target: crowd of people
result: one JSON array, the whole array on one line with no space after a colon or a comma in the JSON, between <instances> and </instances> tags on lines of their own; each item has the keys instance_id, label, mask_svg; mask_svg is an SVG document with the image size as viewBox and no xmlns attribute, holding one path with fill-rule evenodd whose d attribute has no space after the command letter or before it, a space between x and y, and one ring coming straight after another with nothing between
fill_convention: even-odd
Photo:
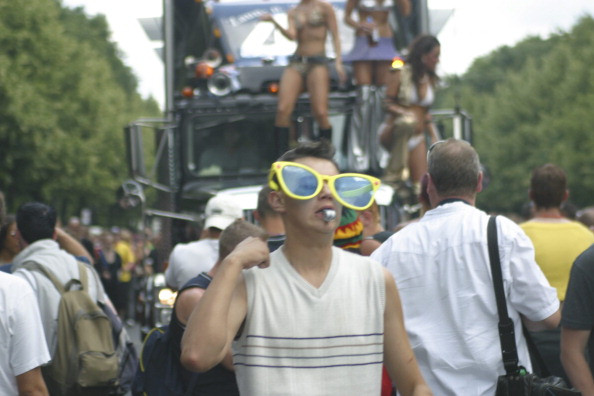
<instances>
[{"instance_id":1,"label":"crowd of people","mask_svg":"<svg viewBox=\"0 0 594 396\"><path fill-rule=\"evenodd\" d=\"M450 139L433 144L427 155L428 166L419 199L429 207L421 218L404 226L385 231L374 195L381 181L365 174L339 174L331 144L325 140L302 144L284 154L272 165L268 184L261 189L254 217L258 225L247 222L237 204L223 195L213 197L206 206L204 228L199 240L174 247L165 273L168 284L178 292L168 333L181 384L206 394L392 394L395 390L404 395L494 395L498 376L505 373L498 331L498 316L487 248L487 214L474 206L483 185L478 153L465 141ZM588 351L592 351L591 332L594 323L592 273L594 245L590 208L574 211L575 220L563 210L569 197L566 173L557 165L547 164L532 170L528 199L532 202L530 217L518 223L500 215L496 219L502 275L520 365L531 371L553 373L589 396L594 385ZM2 387L14 394L26 390L47 392L42 369L56 354L58 291L30 263L43 266L63 282L79 276L76 262L86 262L89 295L99 303L112 304L123 320L132 319L134 280L160 266L153 258L154 248L149 237L135 237L126 230L111 229L88 233L75 217L61 228L54 208L38 201L22 204L15 215L4 215L0 235L0 256L4 262L0 285L1 327L7 357L0 359ZM164 385L154 370L140 391Z\"/></svg>"}]
</instances>

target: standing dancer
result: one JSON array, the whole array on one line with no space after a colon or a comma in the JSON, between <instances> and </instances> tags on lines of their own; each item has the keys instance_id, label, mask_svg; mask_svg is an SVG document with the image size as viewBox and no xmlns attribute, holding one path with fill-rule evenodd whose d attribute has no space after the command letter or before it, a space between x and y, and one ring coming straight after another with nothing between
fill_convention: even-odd
<instances>
[{"instance_id":1,"label":"standing dancer","mask_svg":"<svg viewBox=\"0 0 594 396\"><path fill-rule=\"evenodd\" d=\"M378 165L368 155L378 150L371 148L378 145L375 134L383 116L381 105L383 99L385 86L391 63L399 54L394 46L392 30L388 21L389 14L393 4L388 0L348 0L345 10L344 22L356 30L355 44L351 52L344 57L344 62L352 62L357 90L357 100L352 119L350 138L353 148L349 165L356 170L363 171ZM398 12L405 17L409 15L411 11L410 0L395 0ZM358 20L353 19L353 13L357 9Z\"/></svg>"},{"instance_id":2,"label":"standing dancer","mask_svg":"<svg viewBox=\"0 0 594 396\"><path fill-rule=\"evenodd\" d=\"M319 0L301 0L297 6L288 11L288 29L283 28L270 14L262 16L261 20L271 22L287 39L297 41L297 48L281 78L275 124L275 148L278 154L285 152L289 145L289 129L292 113L298 98L305 88L308 92L310 97L312 113L319 127L319 137L331 140L332 130L328 118L328 102L329 82L328 59L326 55L325 46L328 30L332 35L335 54L335 65L341 84L347 79L342 64L341 50L336 18L333 8L329 3Z\"/></svg>"}]
</instances>

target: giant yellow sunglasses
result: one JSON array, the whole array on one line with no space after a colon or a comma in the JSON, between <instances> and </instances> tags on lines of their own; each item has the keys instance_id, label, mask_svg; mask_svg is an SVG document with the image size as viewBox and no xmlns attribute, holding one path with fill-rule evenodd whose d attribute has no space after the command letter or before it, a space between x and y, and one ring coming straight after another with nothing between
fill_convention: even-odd
<instances>
[{"instance_id":1,"label":"giant yellow sunglasses","mask_svg":"<svg viewBox=\"0 0 594 396\"><path fill-rule=\"evenodd\" d=\"M268 179L270 188L276 191L280 189L291 198L301 200L310 199L319 194L323 187L323 183L327 182L332 194L340 204L348 208L356 210L363 210L371 206L375 194L381 183L379 179L368 175L355 173L345 173L332 176L322 175L308 166L293 162L280 161L272 164Z\"/></svg>"}]
</instances>

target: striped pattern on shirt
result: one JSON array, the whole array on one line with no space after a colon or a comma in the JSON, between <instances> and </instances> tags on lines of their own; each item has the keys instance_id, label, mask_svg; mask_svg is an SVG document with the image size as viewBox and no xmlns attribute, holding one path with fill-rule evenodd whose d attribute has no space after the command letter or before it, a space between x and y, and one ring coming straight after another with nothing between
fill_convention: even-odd
<instances>
[{"instance_id":1,"label":"striped pattern on shirt","mask_svg":"<svg viewBox=\"0 0 594 396\"><path fill-rule=\"evenodd\" d=\"M244 272L248 299L248 312L242 335L233 345L233 356L238 382L242 395L276 395L289 394L330 395L334 394L347 395L379 394L381 383L381 367L383 360L383 316L385 305L385 282L381 267L371 259L333 248L333 258L331 267L323 284L317 289L303 279L287 261L281 249L271 254L271 266L267 269L253 269Z\"/></svg>"}]
</instances>

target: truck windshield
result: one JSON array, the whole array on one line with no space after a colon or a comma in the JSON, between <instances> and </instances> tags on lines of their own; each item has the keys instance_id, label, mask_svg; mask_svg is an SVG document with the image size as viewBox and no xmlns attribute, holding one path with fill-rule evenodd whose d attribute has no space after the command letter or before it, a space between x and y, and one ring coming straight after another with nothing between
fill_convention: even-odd
<instances>
[{"instance_id":1,"label":"truck windshield","mask_svg":"<svg viewBox=\"0 0 594 396\"><path fill-rule=\"evenodd\" d=\"M266 174L274 160L273 143L273 120L268 115L246 117L242 116L225 118L201 115L192 119L187 125L187 168L195 176L224 176L245 175L249 174L258 175Z\"/></svg>"}]
</instances>

